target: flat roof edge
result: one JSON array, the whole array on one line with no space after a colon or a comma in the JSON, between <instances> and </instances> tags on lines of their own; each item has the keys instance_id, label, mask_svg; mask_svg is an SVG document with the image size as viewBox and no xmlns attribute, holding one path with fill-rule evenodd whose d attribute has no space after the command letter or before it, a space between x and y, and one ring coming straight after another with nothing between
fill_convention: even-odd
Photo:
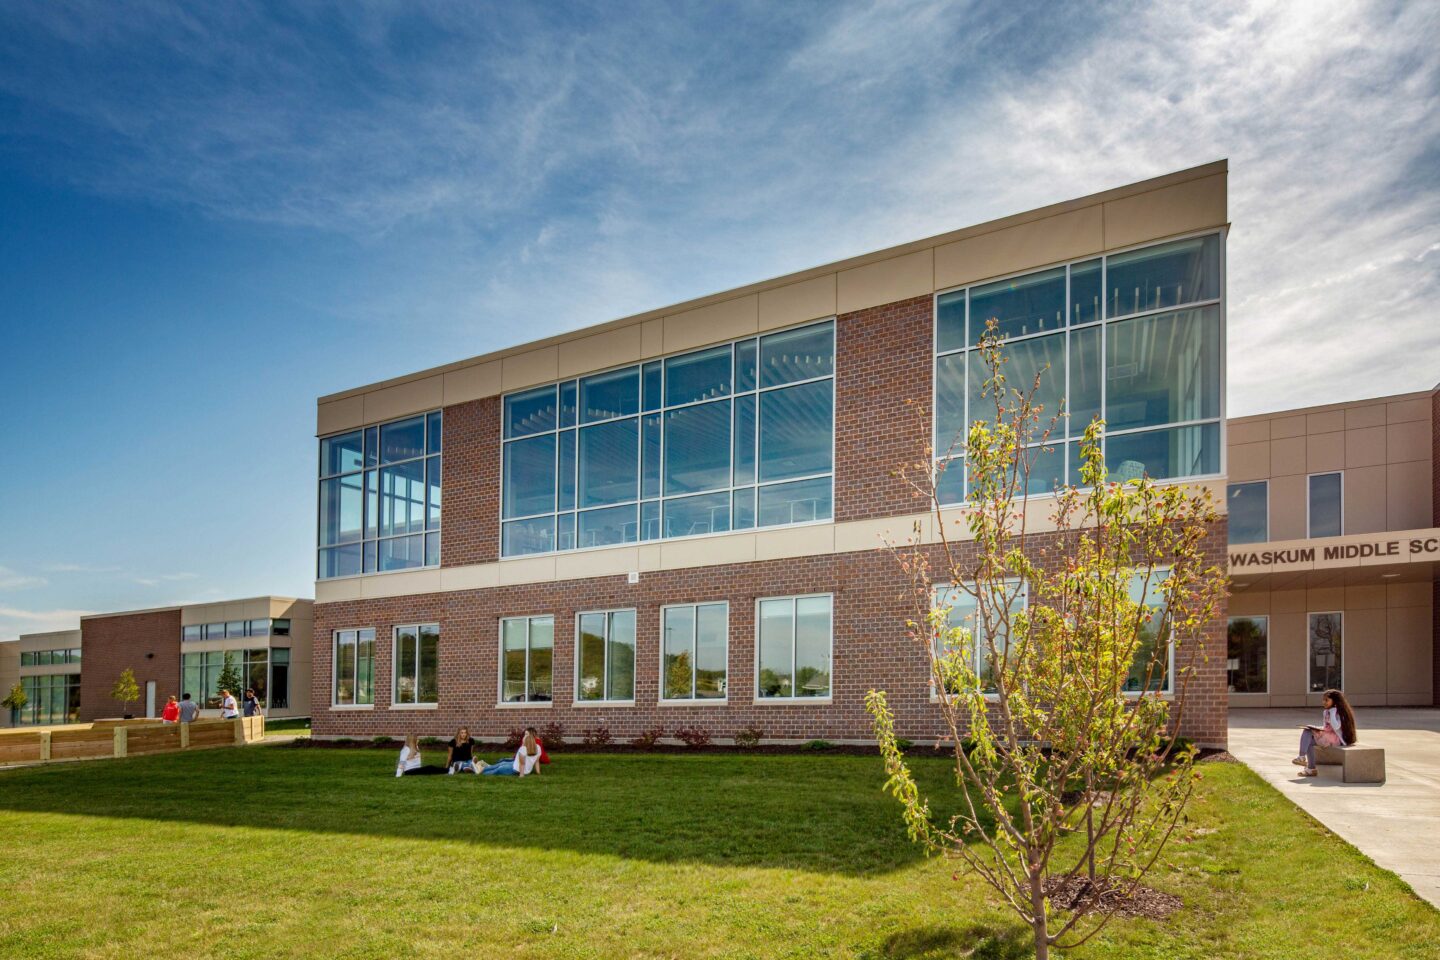
<instances>
[{"instance_id":1,"label":"flat roof edge","mask_svg":"<svg viewBox=\"0 0 1440 960\"><path fill-rule=\"evenodd\" d=\"M1236 417L1226 417L1226 424L1244 423L1284 416L1295 416L1334 411L1351 407L1431 398L1440 388L1409 392L1295 408L1281 409Z\"/></svg>"},{"instance_id":2,"label":"flat roof edge","mask_svg":"<svg viewBox=\"0 0 1440 960\"><path fill-rule=\"evenodd\" d=\"M528 341L487 353L320 396L317 405L343 400L428 377L455 371L571 340L579 334L596 334L695 309L738 297L763 292L829 274L887 260L1090 206L1130 197L1228 172L1228 157L1207 163L987 221L928 237L826 263L611 320L578 328L538 340Z\"/></svg>"},{"instance_id":3,"label":"flat roof edge","mask_svg":"<svg viewBox=\"0 0 1440 960\"><path fill-rule=\"evenodd\" d=\"M165 605L155 607L86 614L80 617L80 622L90 619L117 617L174 611L180 611L186 608L266 600L313 602L313 598L294 597L279 595L259 595L247 597L197 601Z\"/></svg>"}]
</instances>

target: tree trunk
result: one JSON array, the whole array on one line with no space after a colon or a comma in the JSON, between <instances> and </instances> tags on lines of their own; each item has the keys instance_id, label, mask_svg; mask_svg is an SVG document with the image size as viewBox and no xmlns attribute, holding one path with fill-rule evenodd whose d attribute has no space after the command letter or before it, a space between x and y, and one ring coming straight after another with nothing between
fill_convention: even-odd
<instances>
[{"instance_id":1,"label":"tree trunk","mask_svg":"<svg viewBox=\"0 0 1440 960\"><path fill-rule=\"evenodd\" d=\"M1030 879L1032 910L1032 930L1033 928L1036 960L1049 960L1049 946L1047 916L1043 886L1043 877L1033 867Z\"/></svg>"}]
</instances>

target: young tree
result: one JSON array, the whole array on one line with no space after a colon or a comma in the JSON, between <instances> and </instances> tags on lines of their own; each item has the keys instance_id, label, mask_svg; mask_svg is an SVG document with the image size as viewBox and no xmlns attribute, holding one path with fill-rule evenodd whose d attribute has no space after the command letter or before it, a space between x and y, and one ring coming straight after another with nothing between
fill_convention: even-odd
<instances>
[{"instance_id":1,"label":"young tree","mask_svg":"<svg viewBox=\"0 0 1440 960\"><path fill-rule=\"evenodd\" d=\"M908 634L923 647L931 667L929 683L955 748L956 777L965 794L960 814L936 820L904 761L885 692L871 690L867 698L888 775L887 790L899 799L911 838L932 852L959 860L989 883L1032 929L1036 957L1090 940L1112 915L1102 904L1133 895L1170 836L1194 787L1193 748L1178 748L1173 738L1192 678L1206 656L1200 632L1215 619L1225 588L1224 574L1206 556L1206 542L1216 515L1207 491L1139 479L1111 481L1101 451L1102 421L1086 426L1081 444L1081 487L1057 488L1049 522L1040 525L1028 512L1032 475L1059 418L1035 401L1045 370L1019 390L1006 385L1004 356L992 330L981 346L988 374L983 393L994 419L972 417L963 445L970 491L958 521L940 512L942 467L931 457L900 472L931 507L939 542L891 547L911 583ZM1048 491L1051 477L1035 475Z\"/></svg>"},{"instance_id":2,"label":"young tree","mask_svg":"<svg viewBox=\"0 0 1440 960\"><path fill-rule=\"evenodd\" d=\"M0 706L9 709L11 713L11 725L18 724L19 715L28 704L28 697L21 683L17 682L12 688L5 699L0 701Z\"/></svg>"},{"instance_id":3,"label":"young tree","mask_svg":"<svg viewBox=\"0 0 1440 960\"><path fill-rule=\"evenodd\" d=\"M227 689L238 698L243 692L243 679L235 661L235 657L233 651L225 651L223 657L222 668L217 680L217 688L223 690Z\"/></svg>"},{"instance_id":4,"label":"young tree","mask_svg":"<svg viewBox=\"0 0 1440 960\"><path fill-rule=\"evenodd\" d=\"M141 693L132 668L126 668L122 672L112 688L110 695L112 699L122 702L124 715L129 716L129 703L138 701Z\"/></svg>"}]
</instances>

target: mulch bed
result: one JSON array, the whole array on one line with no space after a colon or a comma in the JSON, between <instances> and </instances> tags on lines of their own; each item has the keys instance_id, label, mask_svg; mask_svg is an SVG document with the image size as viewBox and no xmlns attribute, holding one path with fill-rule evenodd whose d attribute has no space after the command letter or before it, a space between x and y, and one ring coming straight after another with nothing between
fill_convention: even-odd
<instances>
[{"instance_id":1,"label":"mulch bed","mask_svg":"<svg viewBox=\"0 0 1440 960\"><path fill-rule=\"evenodd\" d=\"M1220 750L1209 750L1207 751L1202 751L1201 756L1197 759L1196 763L1230 763L1228 764L1240 763L1240 761L1226 751Z\"/></svg>"},{"instance_id":2,"label":"mulch bed","mask_svg":"<svg viewBox=\"0 0 1440 960\"><path fill-rule=\"evenodd\" d=\"M1045 894L1057 908L1068 911L1079 909L1126 918L1166 919L1184 905L1179 897L1139 885L1129 892L1127 885L1114 883L1102 877L1092 882L1084 877L1052 878L1046 881Z\"/></svg>"}]
</instances>

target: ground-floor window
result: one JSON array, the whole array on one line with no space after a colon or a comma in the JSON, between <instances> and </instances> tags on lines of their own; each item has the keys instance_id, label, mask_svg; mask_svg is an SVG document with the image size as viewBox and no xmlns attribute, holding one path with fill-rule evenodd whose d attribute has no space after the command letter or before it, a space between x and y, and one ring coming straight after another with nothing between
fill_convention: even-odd
<instances>
[{"instance_id":1,"label":"ground-floor window","mask_svg":"<svg viewBox=\"0 0 1440 960\"><path fill-rule=\"evenodd\" d=\"M1228 620L1227 643L1227 679L1229 693L1268 693L1268 617L1233 617Z\"/></svg>"},{"instance_id":2,"label":"ground-floor window","mask_svg":"<svg viewBox=\"0 0 1440 960\"><path fill-rule=\"evenodd\" d=\"M980 613L974 583L967 587L943 585L936 588L936 606L948 608L947 620L949 627L965 630L959 642L968 643L968 657L986 692L994 691L994 662L989 655L991 645ZM1008 606L1010 618L1025 609L1027 604L1027 587L1019 581L1013 580L1003 582L996 596L987 601L995 610L991 620L1001 621L998 611L1002 605ZM999 622L997 634L994 639L995 657L1003 659L1008 648L1008 631L1004 622ZM953 648L951 638L937 638L937 644L945 644L946 649L937 649L937 655L946 653ZM949 689L950 694L959 693L959 689Z\"/></svg>"},{"instance_id":3,"label":"ground-floor window","mask_svg":"<svg viewBox=\"0 0 1440 960\"><path fill-rule=\"evenodd\" d=\"M438 703L438 643L440 631L437 623L398 626L394 628L394 678L393 703L400 705L433 705Z\"/></svg>"},{"instance_id":4,"label":"ground-floor window","mask_svg":"<svg viewBox=\"0 0 1440 960\"><path fill-rule=\"evenodd\" d=\"M268 679L269 667L269 649L244 650L241 671L246 689L253 690L259 702L265 705L269 689ZM242 691L234 691L238 697Z\"/></svg>"},{"instance_id":5,"label":"ground-floor window","mask_svg":"<svg viewBox=\"0 0 1440 960\"><path fill-rule=\"evenodd\" d=\"M1343 638L1343 614L1339 612L1310 613L1308 617L1309 691L1317 693L1330 689L1341 689L1343 684L1342 642Z\"/></svg>"},{"instance_id":6,"label":"ground-floor window","mask_svg":"<svg viewBox=\"0 0 1440 960\"><path fill-rule=\"evenodd\" d=\"M261 703L267 703L270 651L264 648L223 651L188 652L182 655L182 693L188 693L202 708L217 709L220 703L220 682L223 674L225 657L229 656L240 678L241 689L231 691L239 700L245 689L253 689Z\"/></svg>"},{"instance_id":7,"label":"ground-floor window","mask_svg":"<svg viewBox=\"0 0 1440 960\"><path fill-rule=\"evenodd\" d=\"M762 699L828 698L831 693L832 633L832 598L828 595L768 598L757 601L758 648L757 667L757 696Z\"/></svg>"},{"instance_id":8,"label":"ground-floor window","mask_svg":"<svg viewBox=\"0 0 1440 960\"><path fill-rule=\"evenodd\" d=\"M333 636L334 650L333 705L338 706L374 705L374 652L375 632L373 628L360 629L336 631Z\"/></svg>"},{"instance_id":9,"label":"ground-floor window","mask_svg":"<svg viewBox=\"0 0 1440 960\"><path fill-rule=\"evenodd\" d=\"M549 616L505 618L501 622L501 653L500 700L504 703L547 702L552 700L552 676L554 637L554 618Z\"/></svg>"},{"instance_id":10,"label":"ground-floor window","mask_svg":"<svg viewBox=\"0 0 1440 960\"><path fill-rule=\"evenodd\" d=\"M1170 692L1171 660L1173 653L1166 615L1166 601L1163 585L1170 572L1168 568L1155 568L1148 571L1137 572L1132 577L1130 591L1131 600L1145 607L1150 616L1140 624L1138 643L1133 661L1125 683L1125 691Z\"/></svg>"},{"instance_id":11,"label":"ground-floor window","mask_svg":"<svg viewBox=\"0 0 1440 960\"><path fill-rule=\"evenodd\" d=\"M630 702L634 700L636 629L636 617L634 609L581 613L577 618L577 636L578 656L576 702L592 702L613 701Z\"/></svg>"},{"instance_id":12,"label":"ground-floor window","mask_svg":"<svg viewBox=\"0 0 1440 960\"><path fill-rule=\"evenodd\" d=\"M272 648L270 652L271 666L271 680L268 704L271 709L289 709L289 684L290 648Z\"/></svg>"},{"instance_id":13,"label":"ground-floor window","mask_svg":"<svg viewBox=\"0 0 1440 960\"><path fill-rule=\"evenodd\" d=\"M667 606L662 609L662 674L661 697L665 700L725 699L727 691L728 628L728 602L716 602L690 605Z\"/></svg>"},{"instance_id":14,"label":"ground-floor window","mask_svg":"<svg viewBox=\"0 0 1440 960\"><path fill-rule=\"evenodd\" d=\"M27 698L27 705L19 712L18 723L25 725L52 725L78 722L80 702L80 676L76 674L54 674L22 678L21 684Z\"/></svg>"}]
</instances>

